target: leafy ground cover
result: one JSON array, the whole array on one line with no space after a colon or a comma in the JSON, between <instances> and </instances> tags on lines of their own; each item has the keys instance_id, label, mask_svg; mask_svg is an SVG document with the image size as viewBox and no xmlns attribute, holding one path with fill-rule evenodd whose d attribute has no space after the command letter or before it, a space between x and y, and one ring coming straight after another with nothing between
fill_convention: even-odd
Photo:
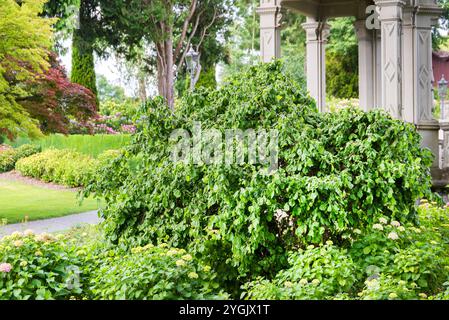
<instances>
[{"instance_id":1,"label":"leafy ground cover","mask_svg":"<svg viewBox=\"0 0 449 320\"><path fill-rule=\"evenodd\" d=\"M161 243L157 245L133 245L128 251L122 245L116 246L108 242L101 225L76 228L56 235L46 234L35 235L31 229L0 239L0 299L169 299L224 299L231 298L219 284L225 274L217 272L193 253ZM445 300L449 298L449 261L448 257L449 217L449 208L425 201L418 208L421 225L403 224L383 217L375 224L363 230L353 229L350 246L342 247L330 242L293 251L289 255L289 267L281 271L272 279L257 277L241 286L242 294L234 298L267 300L278 299L383 300Z\"/></svg>"},{"instance_id":2,"label":"leafy ground cover","mask_svg":"<svg viewBox=\"0 0 449 320\"><path fill-rule=\"evenodd\" d=\"M91 199L85 199L80 207L77 197L77 192L70 190L54 190L38 186L30 185L22 182L5 180L0 177L0 219L7 219L7 223L17 223L26 219L30 221L61 216L89 211L98 209L98 201Z\"/></svg>"},{"instance_id":3,"label":"leafy ground cover","mask_svg":"<svg viewBox=\"0 0 449 320\"><path fill-rule=\"evenodd\" d=\"M131 139L130 135L109 135L105 134L91 135L71 135L67 136L59 134L53 134L37 140L32 140L23 137L9 143L12 146L17 147L26 144L32 144L40 146L44 151L51 148L60 149L71 149L84 154L96 157L107 150L119 149L127 144Z\"/></svg>"}]
</instances>

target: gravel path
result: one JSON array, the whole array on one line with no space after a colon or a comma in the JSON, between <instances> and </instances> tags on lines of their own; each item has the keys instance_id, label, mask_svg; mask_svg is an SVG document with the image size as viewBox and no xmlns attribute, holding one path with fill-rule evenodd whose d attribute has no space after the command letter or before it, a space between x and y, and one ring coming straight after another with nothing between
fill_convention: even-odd
<instances>
[{"instance_id":1,"label":"gravel path","mask_svg":"<svg viewBox=\"0 0 449 320\"><path fill-rule=\"evenodd\" d=\"M66 216L64 217L54 218L29 222L24 224L21 223L17 224L13 224L0 227L0 237L11 234L16 231L23 231L29 229L33 230L36 233L41 233L46 232L48 233L61 231L65 231L75 227L87 224L91 224L92 225L100 223L102 220L98 216L97 211L92 211L90 212Z\"/></svg>"}]
</instances>

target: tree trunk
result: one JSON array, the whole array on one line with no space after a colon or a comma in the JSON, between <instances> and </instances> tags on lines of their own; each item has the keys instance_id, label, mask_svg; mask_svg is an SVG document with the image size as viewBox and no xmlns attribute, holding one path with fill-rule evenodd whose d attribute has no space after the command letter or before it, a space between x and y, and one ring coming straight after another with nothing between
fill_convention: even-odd
<instances>
[{"instance_id":1,"label":"tree trunk","mask_svg":"<svg viewBox=\"0 0 449 320\"><path fill-rule=\"evenodd\" d=\"M93 40L89 35L89 29L90 9L87 0L82 0L80 4L79 21L79 29L74 30L72 44L72 60L71 81L81 85L89 89L96 97L97 106L99 105L95 70Z\"/></svg>"},{"instance_id":2,"label":"tree trunk","mask_svg":"<svg viewBox=\"0 0 449 320\"><path fill-rule=\"evenodd\" d=\"M147 100L146 81L144 74L141 72L138 76L138 86L139 98L140 98L142 102L145 102Z\"/></svg>"},{"instance_id":3,"label":"tree trunk","mask_svg":"<svg viewBox=\"0 0 449 320\"><path fill-rule=\"evenodd\" d=\"M167 93L166 91L167 97L167 102L169 107L173 110L174 108L174 71L173 46L173 42L171 37L169 37L166 41L167 63ZM168 30L168 34L172 34L173 32L170 27L170 30Z\"/></svg>"},{"instance_id":4,"label":"tree trunk","mask_svg":"<svg viewBox=\"0 0 449 320\"><path fill-rule=\"evenodd\" d=\"M166 102L170 109L174 110L174 74L173 47L173 43L170 35L168 38L161 42L157 44L157 51L158 55L157 62L158 84L158 90L160 95L165 98ZM170 34L171 31L167 31L167 34Z\"/></svg>"}]
</instances>

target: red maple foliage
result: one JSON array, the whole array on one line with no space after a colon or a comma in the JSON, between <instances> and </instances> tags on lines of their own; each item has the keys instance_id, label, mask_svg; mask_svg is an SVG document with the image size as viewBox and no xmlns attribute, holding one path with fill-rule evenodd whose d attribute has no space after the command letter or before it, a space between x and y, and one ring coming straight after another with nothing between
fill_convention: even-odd
<instances>
[{"instance_id":1,"label":"red maple foliage","mask_svg":"<svg viewBox=\"0 0 449 320\"><path fill-rule=\"evenodd\" d=\"M37 74L35 78L26 83L28 95L17 101L29 112L31 116L39 121L42 132L47 133L58 133L69 134L70 120L75 120L80 123L84 123L88 120L97 116L97 107L95 95L88 89L78 84L72 83L67 76L65 69L61 64L56 54L50 51L49 58L50 68L46 70L43 74Z\"/></svg>"}]
</instances>

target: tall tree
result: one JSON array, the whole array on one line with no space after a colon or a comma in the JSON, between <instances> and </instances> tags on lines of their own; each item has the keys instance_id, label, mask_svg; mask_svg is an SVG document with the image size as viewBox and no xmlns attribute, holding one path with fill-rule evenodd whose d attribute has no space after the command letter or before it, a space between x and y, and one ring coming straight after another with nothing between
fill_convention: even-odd
<instances>
[{"instance_id":1,"label":"tall tree","mask_svg":"<svg viewBox=\"0 0 449 320\"><path fill-rule=\"evenodd\" d=\"M331 30L329 42L326 52L327 84L327 94L330 96L343 99L358 98L359 94L358 75L358 40L357 42L354 26L354 18L345 17L343 18L332 19L329 23L331 26Z\"/></svg>"},{"instance_id":2,"label":"tall tree","mask_svg":"<svg viewBox=\"0 0 449 320\"><path fill-rule=\"evenodd\" d=\"M43 12L42 11L45 0L24 0L18 3L14 0L0 0L0 107L0 134L6 135L11 139L19 135L27 135L33 137L40 135L37 121L31 118L28 112L16 101L27 94L23 87L24 82L34 78L36 73L41 73L49 67L47 60L48 56L47 50L52 46L52 25L56 21L38 16Z\"/></svg>"},{"instance_id":3,"label":"tall tree","mask_svg":"<svg viewBox=\"0 0 449 320\"><path fill-rule=\"evenodd\" d=\"M94 45L97 35L95 30L98 26L95 24L96 20L94 18L96 10L97 1L85 0L81 0L78 15L78 25L73 34L72 47L72 62L71 81L87 88L93 92L96 97L97 95L96 76L95 72L94 49Z\"/></svg>"},{"instance_id":4,"label":"tall tree","mask_svg":"<svg viewBox=\"0 0 449 320\"><path fill-rule=\"evenodd\" d=\"M240 71L247 66L256 64L260 60L259 55L259 17L256 10L259 5L259 0L236 0L235 5L233 8L233 14L234 16L232 26L230 27L231 31L230 39L227 44L227 49L229 52L228 62L225 66L225 78L226 78Z\"/></svg>"},{"instance_id":5,"label":"tall tree","mask_svg":"<svg viewBox=\"0 0 449 320\"><path fill-rule=\"evenodd\" d=\"M192 39L197 35L203 35L196 45L200 47L208 33L208 29L214 24L215 20L226 12L226 6L229 1L217 0L99 0L101 8L102 18L110 30L114 30L114 37L107 40L119 51L129 53L131 48L147 43L155 44L155 60L157 72L157 82L159 94L165 98L170 108L174 108L174 84L176 71L182 67L188 49L192 43Z\"/></svg>"},{"instance_id":6,"label":"tall tree","mask_svg":"<svg viewBox=\"0 0 449 320\"><path fill-rule=\"evenodd\" d=\"M17 99L17 102L25 108L33 118L38 120L40 129L44 133L58 133L69 134L70 120L75 119L80 123L85 123L89 119L96 115L96 99L91 91L80 85L71 83L66 74L64 67L61 66L56 53L50 51L49 56L50 68L41 73L37 74L35 78L25 82L23 84L26 89L27 94Z\"/></svg>"},{"instance_id":7,"label":"tall tree","mask_svg":"<svg viewBox=\"0 0 449 320\"><path fill-rule=\"evenodd\" d=\"M110 83L106 77L102 75L100 75L97 79L97 83L99 99L103 102L104 101L112 100L118 102L122 102L126 100L126 96L124 88L120 86Z\"/></svg>"}]
</instances>

